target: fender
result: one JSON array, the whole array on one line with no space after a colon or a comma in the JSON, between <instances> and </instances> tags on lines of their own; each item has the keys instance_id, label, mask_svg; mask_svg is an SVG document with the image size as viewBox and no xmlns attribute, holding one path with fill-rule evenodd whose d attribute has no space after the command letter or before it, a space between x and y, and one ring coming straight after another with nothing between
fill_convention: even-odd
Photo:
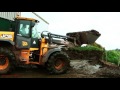
<instances>
[{"instance_id":1,"label":"fender","mask_svg":"<svg viewBox=\"0 0 120 90\"><path fill-rule=\"evenodd\" d=\"M13 41L9 40L4 40L0 39L0 42L7 42L11 44L11 45L15 45L15 43Z\"/></svg>"},{"instance_id":2,"label":"fender","mask_svg":"<svg viewBox=\"0 0 120 90\"><path fill-rule=\"evenodd\" d=\"M60 52L62 50L59 48L53 48L55 49L51 49L43 56L42 60L43 64L45 61L46 63L51 54L52 54L56 52Z\"/></svg>"}]
</instances>

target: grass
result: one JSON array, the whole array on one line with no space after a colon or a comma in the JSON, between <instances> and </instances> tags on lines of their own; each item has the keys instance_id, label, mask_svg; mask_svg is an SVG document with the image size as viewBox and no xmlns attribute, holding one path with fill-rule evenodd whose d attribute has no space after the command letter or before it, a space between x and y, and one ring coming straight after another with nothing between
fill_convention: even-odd
<instances>
[{"instance_id":1,"label":"grass","mask_svg":"<svg viewBox=\"0 0 120 90\"><path fill-rule=\"evenodd\" d=\"M109 50L104 53L106 53L105 57L108 62L114 63L118 65L120 62L120 51L113 50Z\"/></svg>"},{"instance_id":2,"label":"grass","mask_svg":"<svg viewBox=\"0 0 120 90\"><path fill-rule=\"evenodd\" d=\"M103 49L99 48L95 46L89 45L81 47L79 47L69 48L68 51L70 52L67 52L72 59L75 59L73 58L78 59L98 59L96 60L102 59L103 53L104 53Z\"/></svg>"},{"instance_id":3,"label":"grass","mask_svg":"<svg viewBox=\"0 0 120 90\"><path fill-rule=\"evenodd\" d=\"M95 46L89 45L86 46L82 47L78 47L70 48L68 49L75 51L102 51L104 50Z\"/></svg>"},{"instance_id":4,"label":"grass","mask_svg":"<svg viewBox=\"0 0 120 90\"><path fill-rule=\"evenodd\" d=\"M84 47L74 47L74 48L69 48L70 51L72 51L72 52L80 52L83 51L84 52L84 51L87 52L88 51L89 53L91 53L91 51L95 51L94 55L97 55L100 54L100 52L104 53L104 56L101 57L99 57L104 59L107 60L108 62L114 63L114 64L120 65L120 50L106 50L100 45L96 43L93 44L89 44L90 45L84 46ZM87 53L85 54L87 56ZM96 52L98 52L96 53ZM99 53L97 54L97 53ZM100 56L101 56L101 55Z\"/></svg>"}]
</instances>

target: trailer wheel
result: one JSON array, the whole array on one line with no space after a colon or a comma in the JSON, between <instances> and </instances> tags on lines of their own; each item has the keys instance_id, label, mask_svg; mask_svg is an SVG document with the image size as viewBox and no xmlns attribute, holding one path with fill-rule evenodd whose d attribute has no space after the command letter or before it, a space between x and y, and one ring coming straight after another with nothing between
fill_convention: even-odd
<instances>
[{"instance_id":1,"label":"trailer wheel","mask_svg":"<svg viewBox=\"0 0 120 90\"><path fill-rule=\"evenodd\" d=\"M61 52L57 52L53 54L52 53L52 57L51 55L48 61L47 61L46 66L47 70L51 73L49 74L61 74L66 73L70 66L70 61L68 57L65 53Z\"/></svg>"},{"instance_id":2,"label":"trailer wheel","mask_svg":"<svg viewBox=\"0 0 120 90\"><path fill-rule=\"evenodd\" d=\"M14 58L13 54L14 55L10 50L6 48L0 47L0 74L5 74L9 73L12 69L13 64L12 66L12 59Z\"/></svg>"}]
</instances>

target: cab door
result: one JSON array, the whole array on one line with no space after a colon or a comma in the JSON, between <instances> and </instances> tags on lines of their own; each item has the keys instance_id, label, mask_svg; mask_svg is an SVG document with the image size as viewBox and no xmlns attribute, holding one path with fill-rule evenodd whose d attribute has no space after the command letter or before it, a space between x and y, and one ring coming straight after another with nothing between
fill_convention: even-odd
<instances>
[{"instance_id":1,"label":"cab door","mask_svg":"<svg viewBox=\"0 0 120 90\"><path fill-rule=\"evenodd\" d=\"M31 35L31 48L39 48L40 42L40 34L37 30L37 26L36 28L37 23L33 28L32 26Z\"/></svg>"},{"instance_id":2,"label":"cab door","mask_svg":"<svg viewBox=\"0 0 120 90\"><path fill-rule=\"evenodd\" d=\"M29 25L31 25L31 21L21 20L19 20L18 23L16 31L16 41L15 39L16 43L16 47L20 49L29 49L31 45L31 39L30 30L31 26Z\"/></svg>"}]
</instances>

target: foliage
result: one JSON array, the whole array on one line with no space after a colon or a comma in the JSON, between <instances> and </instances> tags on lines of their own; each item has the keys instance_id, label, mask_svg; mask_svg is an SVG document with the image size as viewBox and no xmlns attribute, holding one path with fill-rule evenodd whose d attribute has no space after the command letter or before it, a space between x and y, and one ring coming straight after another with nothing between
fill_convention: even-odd
<instances>
[{"instance_id":1,"label":"foliage","mask_svg":"<svg viewBox=\"0 0 120 90\"><path fill-rule=\"evenodd\" d=\"M79 47L69 48L67 52L67 53L70 57L70 58L74 60L75 59L89 59L87 60L91 59L89 60L95 59L93 60L98 60L102 59L102 58L104 51L104 50L98 47L90 45L86 45L88 46Z\"/></svg>"},{"instance_id":2,"label":"foliage","mask_svg":"<svg viewBox=\"0 0 120 90\"><path fill-rule=\"evenodd\" d=\"M120 51L116 50L109 50L104 53L106 53L105 57L108 62L112 62L113 63L118 64L118 63L120 59Z\"/></svg>"},{"instance_id":3,"label":"foliage","mask_svg":"<svg viewBox=\"0 0 120 90\"><path fill-rule=\"evenodd\" d=\"M101 49L103 49L102 45L99 44L95 42L96 43L89 44L87 45L91 45L97 47Z\"/></svg>"},{"instance_id":4,"label":"foliage","mask_svg":"<svg viewBox=\"0 0 120 90\"><path fill-rule=\"evenodd\" d=\"M90 58L92 55L92 57L95 56L97 56L100 60L101 58L108 61L109 62L117 64L120 63L120 49L110 50L105 50L105 48L103 48L100 44L94 43L93 44L89 44L85 46L81 47L79 47L69 48L69 50L75 53L79 52L83 54L84 56L85 57Z\"/></svg>"}]
</instances>

